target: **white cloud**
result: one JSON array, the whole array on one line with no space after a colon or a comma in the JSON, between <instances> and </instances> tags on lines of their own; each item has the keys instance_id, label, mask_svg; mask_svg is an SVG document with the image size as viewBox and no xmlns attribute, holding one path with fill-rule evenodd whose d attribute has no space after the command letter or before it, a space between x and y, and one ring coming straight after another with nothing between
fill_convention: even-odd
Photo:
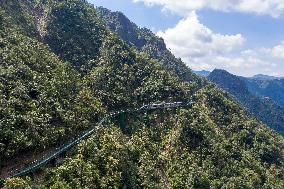
<instances>
[{"instance_id":1,"label":"white cloud","mask_svg":"<svg viewBox=\"0 0 284 189\"><path fill-rule=\"evenodd\" d=\"M202 57L210 55L219 55L227 53L240 46L244 43L245 39L243 38L241 34L231 35L224 35L217 33L215 33L205 26L199 22L198 18L194 10L187 18L183 19L173 28L168 29L164 32L159 32L156 34L164 39L167 45L174 53L176 55L183 58L188 57Z\"/></svg>"},{"instance_id":2,"label":"white cloud","mask_svg":"<svg viewBox=\"0 0 284 189\"><path fill-rule=\"evenodd\" d=\"M159 31L157 35L163 38L167 45L176 56L181 58L188 66L194 70L212 70L216 68L225 69L234 74L245 76L251 76L259 73L278 76L284 76L284 41L278 45L269 48L245 49L244 41L246 41L242 34L237 33L233 35L228 35L217 33L201 23L196 13L197 10L206 9L228 12L236 12L251 13L261 15L269 15L273 17L278 17L284 14L284 0L132 0L135 2L143 2L148 5L159 5L165 10L177 13L183 17L175 27L163 31Z\"/></svg>"},{"instance_id":3,"label":"white cloud","mask_svg":"<svg viewBox=\"0 0 284 189\"><path fill-rule=\"evenodd\" d=\"M196 14L193 10L190 15L180 21L175 27L167 29L166 31L160 31L156 34L164 39L168 47L177 57L181 57L183 61L187 63L189 67L195 70L212 70L216 68L228 70L230 72L238 75L247 76L251 76L260 73L275 75L284 75L284 71L282 63L279 59L284 59L284 40L281 44L271 48L247 49L245 50L243 45L245 41L244 37L240 34L230 35L225 35L214 32L209 28L200 22Z\"/></svg>"},{"instance_id":4,"label":"white cloud","mask_svg":"<svg viewBox=\"0 0 284 189\"><path fill-rule=\"evenodd\" d=\"M269 54L275 58L282 59L284 59L284 41L282 41L281 44L278 45L271 48L263 48L262 51L268 54Z\"/></svg>"},{"instance_id":5,"label":"white cloud","mask_svg":"<svg viewBox=\"0 0 284 189\"><path fill-rule=\"evenodd\" d=\"M245 54L241 51L236 55L230 55L230 54L218 56L208 56L200 58L187 58L183 59L188 65L190 67L194 70L207 70L211 71L216 68L220 69L224 69L234 74L242 76L252 76L261 73L276 76L284 75L284 71L281 68L281 63L276 63L278 62L272 63L274 61L268 57L262 57L258 54L254 56L252 56Z\"/></svg>"},{"instance_id":6,"label":"white cloud","mask_svg":"<svg viewBox=\"0 0 284 189\"><path fill-rule=\"evenodd\" d=\"M270 15L274 17L278 17L284 13L284 0L132 0L135 2L143 2L148 5L158 5L162 6L164 10L169 10L173 12L177 13L181 15L185 15L189 12L193 10L207 9L211 9L221 11L226 11L224 12L231 11L244 12L258 14L263 14Z\"/></svg>"}]
</instances>

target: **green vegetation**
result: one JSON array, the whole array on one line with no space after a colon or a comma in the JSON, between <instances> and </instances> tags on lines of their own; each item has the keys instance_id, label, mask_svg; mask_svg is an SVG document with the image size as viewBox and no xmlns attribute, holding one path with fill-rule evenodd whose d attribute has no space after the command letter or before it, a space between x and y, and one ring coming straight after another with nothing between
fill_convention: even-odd
<instances>
[{"instance_id":1,"label":"green vegetation","mask_svg":"<svg viewBox=\"0 0 284 189\"><path fill-rule=\"evenodd\" d=\"M102 7L98 7L97 12L98 16L106 26L109 29L118 35L124 40L132 47L138 50L139 52L147 54L151 58L157 60L163 67L169 71L173 71L183 80L190 82L195 81L193 82L198 82L199 85L204 85L205 81L193 74L190 68L189 68L179 59L178 59L167 49L163 39L158 37L152 32L146 28L139 28L136 24L131 22L127 17L120 12L112 12L109 10Z\"/></svg>"},{"instance_id":2,"label":"green vegetation","mask_svg":"<svg viewBox=\"0 0 284 189\"><path fill-rule=\"evenodd\" d=\"M275 130L284 136L284 124L283 126L284 118L284 109L271 100L267 100L262 97L259 97L253 94L259 90L255 89L253 93L251 88L254 82L261 83L270 82L274 81L254 81L241 77L235 76L223 70L215 70L207 77L212 81L218 85L225 90L229 92L241 103L254 115L261 121L266 124L271 128Z\"/></svg>"},{"instance_id":3,"label":"green vegetation","mask_svg":"<svg viewBox=\"0 0 284 189\"><path fill-rule=\"evenodd\" d=\"M260 120L262 121L270 127L282 134L284 133L283 120L284 122L284 109L273 102L265 102L257 96L268 96L277 101L281 106L281 96L283 96L281 92L282 86L282 80L263 81L255 80L250 80L245 78L231 79L232 77L216 70L208 78L232 94L251 112ZM167 69L173 71L182 79L189 82L195 81L198 86L202 86L206 85L206 81L196 77L181 61L181 60L174 57L166 47L163 39L157 37L149 30L144 28L140 28L129 20L126 16L119 12L112 12L109 10L99 6L97 9L99 16L108 28L119 35L123 39L132 47L136 48L140 52L148 54L150 58L156 59Z\"/></svg>"},{"instance_id":4,"label":"green vegetation","mask_svg":"<svg viewBox=\"0 0 284 189\"><path fill-rule=\"evenodd\" d=\"M18 27L10 28L5 27L0 32L0 59L1 63L0 67L1 73L0 89L1 103L0 113L1 117L0 138L0 159L10 157L24 150L41 149L51 145L58 144L58 140L64 138L72 136L78 131L85 129L92 125L96 122L97 113L104 111L99 100L90 95L90 91L84 87L78 73L72 69L70 65L61 61L48 47L37 40L26 36L20 33ZM13 22L10 17L0 16L4 26L6 21L8 27Z\"/></svg>"},{"instance_id":5,"label":"green vegetation","mask_svg":"<svg viewBox=\"0 0 284 189\"><path fill-rule=\"evenodd\" d=\"M284 107L284 79L272 79L268 80L252 79L247 79L244 81L246 81L248 88L249 91L255 95L263 98L264 97L269 97L279 105L283 107Z\"/></svg>"},{"instance_id":6,"label":"green vegetation","mask_svg":"<svg viewBox=\"0 0 284 189\"><path fill-rule=\"evenodd\" d=\"M146 114L129 113L119 116L105 124L98 126L96 133L88 139L82 142L60 165L43 170L38 181L27 178L19 178L7 179L4 189L21 188L67 188L194 188L198 189L205 188L261 188L265 189L276 188L284 188L284 139L253 118L226 93L211 85L196 76L180 62L164 49L172 59L168 59L160 50L150 50L151 41L155 41L154 35L141 50L124 41L105 27L96 15L96 10L83 0L64 0L60 1L44 0L12 0L10 1L1 1L0 62L1 75L0 90L0 135L1 163L5 166L5 159L17 156L23 152L31 152L56 145L95 124L99 116L108 111L140 106L145 103L156 102L189 101L193 95L195 104L190 108L180 108L176 110L158 111L151 111ZM25 19L31 26L18 24L17 18ZM12 9L12 7L25 7L24 12ZM12 19L12 14L19 14ZM176 69L169 69L172 65Z\"/></svg>"},{"instance_id":7,"label":"green vegetation","mask_svg":"<svg viewBox=\"0 0 284 189\"><path fill-rule=\"evenodd\" d=\"M100 23L98 19L95 15L95 10L90 6L85 3L79 3L75 0L71 0L67 3L64 2L54 3L53 8L49 12L46 23L44 40L51 48L53 52L54 52L63 59L70 62L76 68L80 69L84 69L84 66L87 66L89 61L99 57L100 46L101 48L103 41L106 36L108 32Z\"/></svg>"},{"instance_id":8,"label":"green vegetation","mask_svg":"<svg viewBox=\"0 0 284 189\"><path fill-rule=\"evenodd\" d=\"M0 53L1 67L0 65L1 75L0 87L1 95L1 110L0 147L1 157L8 157L18 152L27 148L43 147L51 144L55 144L60 137L68 136L77 129L87 128L92 123L96 120L92 120L95 114L101 111L100 103L98 99L92 99L92 97L88 97L88 90L80 86L78 74L67 64L62 62L53 54L49 50L46 46L34 40L17 33L9 33L9 35L0 33L1 46ZM87 111L91 111L89 116Z\"/></svg>"}]
</instances>

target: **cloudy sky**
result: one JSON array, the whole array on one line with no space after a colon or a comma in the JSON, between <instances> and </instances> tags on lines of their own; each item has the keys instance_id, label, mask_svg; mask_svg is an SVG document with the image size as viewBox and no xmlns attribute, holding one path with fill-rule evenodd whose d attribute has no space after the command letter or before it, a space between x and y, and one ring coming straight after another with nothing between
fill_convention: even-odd
<instances>
[{"instance_id":1,"label":"cloudy sky","mask_svg":"<svg viewBox=\"0 0 284 189\"><path fill-rule=\"evenodd\" d=\"M182 58L185 63L191 68L195 70L212 70L215 68L219 68L227 70L235 74L245 76L251 76L257 74L264 74L278 76L284 76L284 0L88 0L96 6L103 6L112 10L122 12L140 27L146 27L150 29L159 36L163 37L169 49L178 57Z\"/></svg>"}]
</instances>

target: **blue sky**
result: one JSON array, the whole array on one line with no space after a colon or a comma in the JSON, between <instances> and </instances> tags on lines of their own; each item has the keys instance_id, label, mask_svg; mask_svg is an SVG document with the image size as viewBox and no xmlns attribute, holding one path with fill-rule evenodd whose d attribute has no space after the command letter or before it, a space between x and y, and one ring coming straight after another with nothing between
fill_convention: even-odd
<instances>
[{"instance_id":1,"label":"blue sky","mask_svg":"<svg viewBox=\"0 0 284 189\"><path fill-rule=\"evenodd\" d=\"M128 18L139 26L142 27L146 27L150 29L156 29L163 30L174 26L181 18L182 17L177 15L171 14L166 14L161 12L161 7L157 6L151 6L153 7L146 6L142 3L135 3L134 4L132 0L89 0L89 3L90 2L96 6L102 6L109 9L113 11L119 11L124 13Z\"/></svg>"},{"instance_id":2,"label":"blue sky","mask_svg":"<svg viewBox=\"0 0 284 189\"><path fill-rule=\"evenodd\" d=\"M264 0L248 0L244 2L241 0L228 0L224 3L219 0L182 0L178 1L174 0L90 0L88 1L96 6L102 6L114 11L121 11L131 20L141 27L147 27L164 39L167 45L177 57L181 57L188 66L196 70L212 70L215 68L225 69L237 75L250 76L259 73L278 76L284 76L284 3L271 0L264 2Z\"/></svg>"}]
</instances>

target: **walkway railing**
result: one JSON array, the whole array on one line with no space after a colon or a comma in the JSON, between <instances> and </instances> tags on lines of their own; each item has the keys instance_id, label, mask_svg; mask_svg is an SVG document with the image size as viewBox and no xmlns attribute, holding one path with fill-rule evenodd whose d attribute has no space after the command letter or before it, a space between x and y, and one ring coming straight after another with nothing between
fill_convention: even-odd
<instances>
[{"instance_id":1,"label":"walkway railing","mask_svg":"<svg viewBox=\"0 0 284 189\"><path fill-rule=\"evenodd\" d=\"M87 138L91 135L93 134L96 129L96 125L90 129L84 132L77 138L58 149L54 152L49 155L48 156L34 162L29 166L18 172L11 177L18 177L26 175L31 173L50 162L51 161L59 157L59 156L67 151L74 146L78 144L83 140ZM145 105L139 108L122 110L109 113L98 122L98 125L103 124L105 120L106 120L110 117L112 117L118 115L122 113L128 113L139 112L158 109L162 109L175 108L184 106L188 106L192 104L192 102L186 103L178 102L174 102L172 103L166 103L154 104ZM0 183L1 185L1 181L3 182L5 181L1 180L0 179Z\"/></svg>"}]
</instances>

